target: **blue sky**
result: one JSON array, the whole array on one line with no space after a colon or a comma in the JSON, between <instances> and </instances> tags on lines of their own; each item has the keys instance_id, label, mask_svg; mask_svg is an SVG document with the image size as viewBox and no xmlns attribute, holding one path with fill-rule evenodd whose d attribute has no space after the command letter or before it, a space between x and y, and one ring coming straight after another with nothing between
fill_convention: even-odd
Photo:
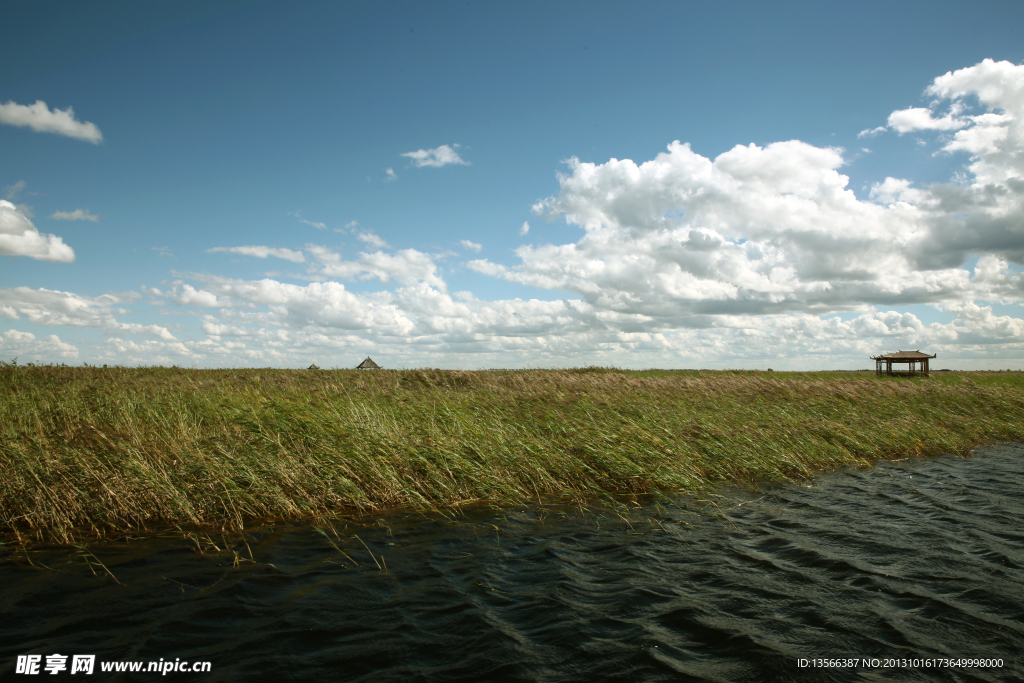
<instances>
[{"instance_id":1,"label":"blue sky","mask_svg":"<svg viewBox=\"0 0 1024 683\"><path fill-rule=\"evenodd\" d=\"M387 367L722 367L796 369L869 367L868 355L913 347L939 353L939 368L1019 368L1024 354L1024 132L1024 7L1017 3L248 3L108 3L101 5L26 3L6 12L13 31L0 47L0 299L0 358L47 362L235 366L354 366L368 354Z\"/></svg>"}]
</instances>

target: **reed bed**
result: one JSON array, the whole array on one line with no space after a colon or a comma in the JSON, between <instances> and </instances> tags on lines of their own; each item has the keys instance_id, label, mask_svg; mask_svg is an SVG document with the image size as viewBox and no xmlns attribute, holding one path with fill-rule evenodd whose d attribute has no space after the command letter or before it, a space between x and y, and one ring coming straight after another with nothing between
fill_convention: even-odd
<instances>
[{"instance_id":1,"label":"reed bed","mask_svg":"<svg viewBox=\"0 0 1024 683\"><path fill-rule=\"evenodd\" d=\"M118 368L0 366L0 532L16 537L70 543L83 536L183 525L237 530L260 518L320 518L408 505L451 507L479 501L508 504L555 494L581 501L603 493L703 492L727 482L742 484L800 479L819 471L887 459L946 452L964 454L980 444L1024 435L1024 376L1020 373L933 373L931 380L879 379L868 373L821 373L625 371L599 368L511 371L202 370L171 368Z\"/></svg>"}]
</instances>

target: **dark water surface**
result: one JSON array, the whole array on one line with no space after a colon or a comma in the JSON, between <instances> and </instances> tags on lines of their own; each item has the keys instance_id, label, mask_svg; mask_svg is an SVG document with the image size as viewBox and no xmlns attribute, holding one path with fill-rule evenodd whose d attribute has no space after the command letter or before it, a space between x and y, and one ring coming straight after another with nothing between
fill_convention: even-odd
<instances>
[{"instance_id":1,"label":"dark water surface","mask_svg":"<svg viewBox=\"0 0 1024 683\"><path fill-rule=\"evenodd\" d=\"M684 499L645 503L640 509L574 509L545 504L498 513L484 508L453 520L405 513L335 525L338 537L310 526L278 525L238 537L155 538L92 544L86 550L52 550L12 556L0 561L0 678L7 680L156 680L160 673L102 674L99 661L211 661L211 673L168 673L174 680L429 681L925 681L1022 680L1024 643L1024 443L980 449L970 460L950 456L879 464L872 470L840 472L754 494L730 493L709 503ZM96 654L95 674L15 675L16 655ZM884 667L888 658L1002 658L1002 669ZM826 669L797 666L800 658L879 658L877 665Z\"/></svg>"}]
</instances>

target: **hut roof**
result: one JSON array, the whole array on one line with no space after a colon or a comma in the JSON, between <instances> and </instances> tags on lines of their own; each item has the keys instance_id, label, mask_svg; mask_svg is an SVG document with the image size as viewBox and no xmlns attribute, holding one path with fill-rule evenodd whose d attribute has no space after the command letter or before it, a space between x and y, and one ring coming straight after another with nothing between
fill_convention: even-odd
<instances>
[{"instance_id":1,"label":"hut roof","mask_svg":"<svg viewBox=\"0 0 1024 683\"><path fill-rule=\"evenodd\" d=\"M379 365L374 362L369 356L363 362L358 365L356 369L383 369Z\"/></svg>"},{"instance_id":2,"label":"hut roof","mask_svg":"<svg viewBox=\"0 0 1024 683\"><path fill-rule=\"evenodd\" d=\"M319 370L320 368L315 364L311 364L308 369L311 370Z\"/></svg>"},{"instance_id":3,"label":"hut roof","mask_svg":"<svg viewBox=\"0 0 1024 683\"><path fill-rule=\"evenodd\" d=\"M929 355L918 350L912 351L904 351L901 350L897 352L886 354L870 358L877 360L889 360L908 361L926 359L936 358L936 355Z\"/></svg>"}]
</instances>

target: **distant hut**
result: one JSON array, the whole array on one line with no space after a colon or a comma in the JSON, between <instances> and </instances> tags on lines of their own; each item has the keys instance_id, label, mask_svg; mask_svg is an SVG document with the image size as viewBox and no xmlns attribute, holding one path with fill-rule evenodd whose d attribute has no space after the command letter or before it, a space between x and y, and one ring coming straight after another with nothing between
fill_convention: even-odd
<instances>
[{"instance_id":1,"label":"distant hut","mask_svg":"<svg viewBox=\"0 0 1024 683\"><path fill-rule=\"evenodd\" d=\"M308 369L309 370L319 370L320 368L315 364L311 364Z\"/></svg>"},{"instance_id":2,"label":"distant hut","mask_svg":"<svg viewBox=\"0 0 1024 683\"><path fill-rule=\"evenodd\" d=\"M368 356L363 362L358 365L356 369L383 369Z\"/></svg>"},{"instance_id":3,"label":"distant hut","mask_svg":"<svg viewBox=\"0 0 1024 683\"><path fill-rule=\"evenodd\" d=\"M900 351L873 357L870 357L876 361L876 376L904 376L908 377L917 376L929 377L929 359L937 358L937 354L929 355L918 350L912 351ZM893 370L893 364L904 364L908 365L908 370Z\"/></svg>"}]
</instances>

